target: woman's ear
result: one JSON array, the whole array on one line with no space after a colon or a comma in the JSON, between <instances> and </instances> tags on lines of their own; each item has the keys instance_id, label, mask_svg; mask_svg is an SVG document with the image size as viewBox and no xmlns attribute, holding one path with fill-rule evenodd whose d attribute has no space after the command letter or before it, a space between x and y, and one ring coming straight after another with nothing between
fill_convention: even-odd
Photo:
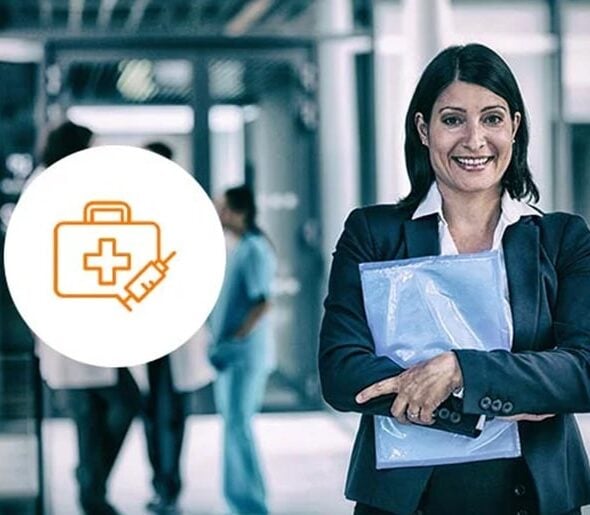
<instances>
[{"instance_id":1,"label":"woman's ear","mask_svg":"<svg viewBox=\"0 0 590 515\"><path fill-rule=\"evenodd\" d=\"M414 120L417 131L421 140L422 144L428 147L428 126L424 119L423 114L419 112L417 112L414 117Z\"/></svg>"},{"instance_id":2,"label":"woman's ear","mask_svg":"<svg viewBox=\"0 0 590 515\"><path fill-rule=\"evenodd\" d=\"M514 140L521 122L521 113L517 111L514 113L513 120L513 129L512 136Z\"/></svg>"}]
</instances>

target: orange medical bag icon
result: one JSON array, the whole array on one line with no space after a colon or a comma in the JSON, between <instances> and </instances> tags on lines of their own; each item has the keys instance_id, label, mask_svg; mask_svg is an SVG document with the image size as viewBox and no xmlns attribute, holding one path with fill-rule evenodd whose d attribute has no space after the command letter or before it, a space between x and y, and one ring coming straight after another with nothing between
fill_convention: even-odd
<instances>
[{"instance_id":1,"label":"orange medical bag icon","mask_svg":"<svg viewBox=\"0 0 590 515\"><path fill-rule=\"evenodd\" d=\"M53 285L54 291L58 296L66 298L117 298L128 311L132 311L131 302L140 303L165 277L168 270L168 263L176 253L170 253L163 261L160 254L160 227L155 221L133 221L130 204L122 201L92 200L85 205L82 221L61 221L54 227Z\"/></svg>"}]
</instances>

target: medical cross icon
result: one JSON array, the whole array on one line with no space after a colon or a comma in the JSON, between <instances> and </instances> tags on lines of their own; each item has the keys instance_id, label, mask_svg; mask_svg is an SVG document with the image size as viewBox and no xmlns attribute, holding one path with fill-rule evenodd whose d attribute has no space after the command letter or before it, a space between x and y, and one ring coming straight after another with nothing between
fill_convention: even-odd
<instances>
[{"instance_id":1,"label":"medical cross icon","mask_svg":"<svg viewBox=\"0 0 590 515\"><path fill-rule=\"evenodd\" d=\"M131 255L128 253L118 253L116 247L117 241L113 238L100 238L98 241L98 253L84 253L84 270L96 270L99 276L98 281L100 285L112 285L116 284L116 275L118 271L130 270L131 266Z\"/></svg>"},{"instance_id":2,"label":"medical cross icon","mask_svg":"<svg viewBox=\"0 0 590 515\"><path fill-rule=\"evenodd\" d=\"M168 275L169 261L177 254L173 250L165 257L161 256L160 239L161 230L159 224L150 220L133 220L131 206L126 202L118 200L93 200L85 203L83 219L59 222L54 229L54 292L62 298L116 298L129 312L133 311L133 306L143 301Z\"/></svg>"}]
</instances>

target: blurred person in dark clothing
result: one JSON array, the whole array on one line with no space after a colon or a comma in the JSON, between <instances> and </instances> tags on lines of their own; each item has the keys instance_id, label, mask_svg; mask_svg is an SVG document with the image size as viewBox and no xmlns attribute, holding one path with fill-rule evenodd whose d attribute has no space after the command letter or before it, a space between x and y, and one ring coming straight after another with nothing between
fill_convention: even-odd
<instances>
[{"instance_id":1,"label":"blurred person in dark clothing","mask_svg":"<svg viewBox=\"0 0 590 515\"><path fill-rule=\"evenodd\" d=\"M139 410L139 392L136 384L128 369L124 368L117 369L91 366L70 359L58 353L36 338L37 353L40 359L41 375L51 389L67 390L68 406L72 413L77 428L79 462L76 471L76 477L78 482L80 506L86 515L115 515L119 512L105 500L107 482L132 420ZM41 159L41 164L32 175L29 182L45 169L65 157L90 146L93 136L90 129L68 121L49 132Z\"/></svg>"},{"instance_id":2,"label":"blurred person in dark clothing","mask_svg":"<svg viewBox=\"0 0 590 515\"><path fill-rule=\"evenodd\" d=\"M205 369L209 369L205 354L207 333L202 328L190 340L177 350L147 364L147 379L146 384L140 383L143 395L142 410L148 454L153 473L152 482L155 494L146 506L150 511L169 514L177 512L177 501L181 491L182 484L180 470L180 461L185 429L185 392L194 391L208 383L212 378ZM163 142L155 141L143 147L168 159L173 159L174 154L171 148Z\"/></svg>"},{"instance_id":3,"label":"blurred person in dark clothing","mask_svg":"<svg viewBox=\"0 0 590 515\"><path fill-rule=\"evenodd\" d=\"M142 412L145 431L148 454L153 473L152 484L156 495L147 504L148 509L157 512L175 512L177 499L181 489L181 482L179 465L185 425L185 418L182 394L175 391L171 370L169 356L166 355L147 364L149 390L143 397L143 408ZM152 142L143 147L168 159L173 159L173 150L163 142Z\"/></svg>"}]
</instances>

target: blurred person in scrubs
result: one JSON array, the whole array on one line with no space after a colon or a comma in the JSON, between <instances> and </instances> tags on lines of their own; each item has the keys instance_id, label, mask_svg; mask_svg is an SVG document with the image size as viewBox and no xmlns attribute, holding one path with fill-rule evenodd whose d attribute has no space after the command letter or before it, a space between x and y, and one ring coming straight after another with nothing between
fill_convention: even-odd
<instances>
[{"instance_id":1,"label":"blurred person in scrubs","mask_svg":"<svg viewBox=\"0 0 590 515\"><path fill-rule=\"evenodd\" d=\"M251 426L251 419L261 406L268 376L274 365L274 358L268 314L271 283L276 267L275 253L272 244L256 224L256 207L252 190L245 185L226 190L218 206L219 215L224 229L236 240L229 252L224 282L218 302L210 317L210 323L213 341L210 351L211 362L218 369L218 376L215 386L216 405L224 420L223 489L226 501L232 513L247 514L268 514L265 485Z\"/></svg>"}]
</instances>

